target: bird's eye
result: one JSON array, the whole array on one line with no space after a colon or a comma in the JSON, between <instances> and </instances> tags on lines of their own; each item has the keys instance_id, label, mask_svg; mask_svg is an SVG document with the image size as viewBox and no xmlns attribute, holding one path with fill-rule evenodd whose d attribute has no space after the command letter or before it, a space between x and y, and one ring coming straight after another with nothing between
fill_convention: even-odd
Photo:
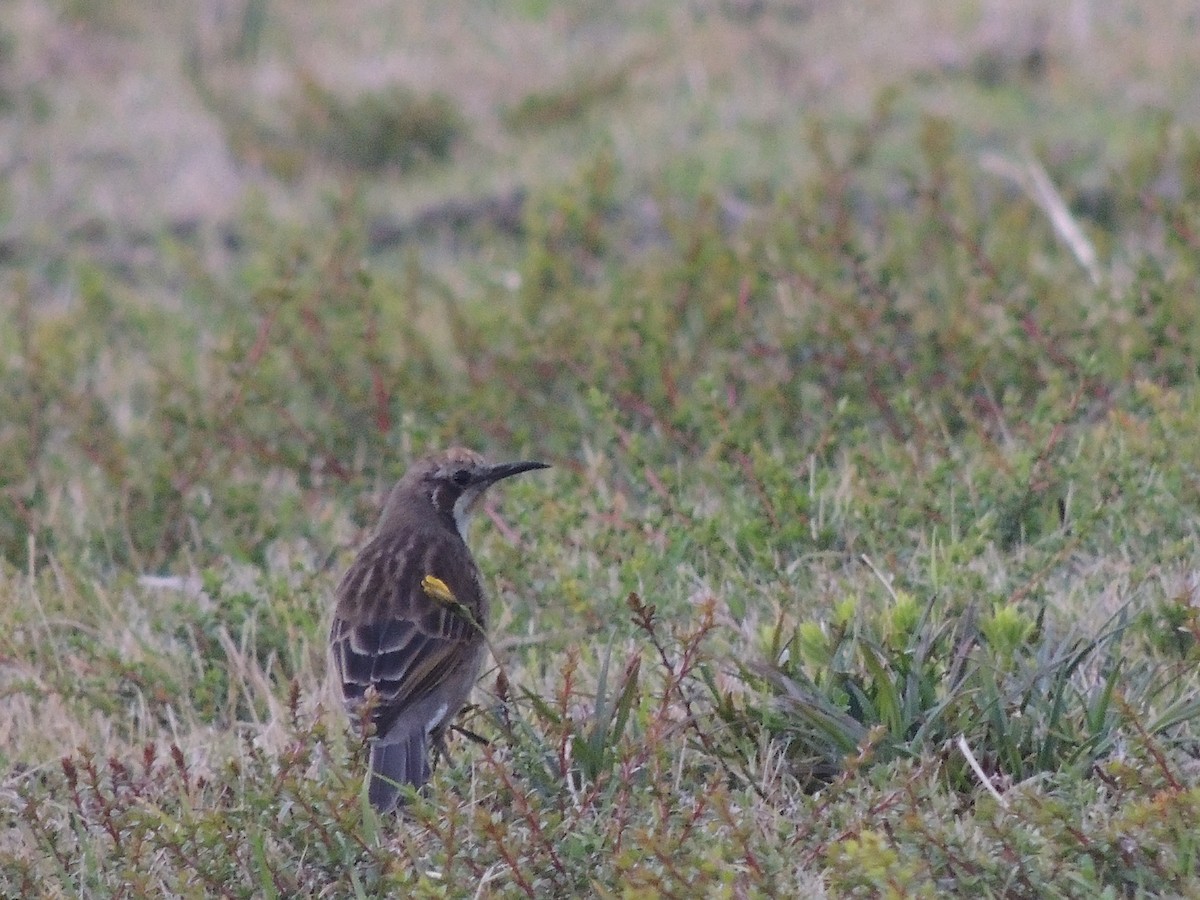
<instances>
[{"instance_id":1,"label":"bird's eye","mask_svg":"<svg viewBox=\"0 0 1200 900\"><path fill-rule=\"evenodd\" d=\"M454 483L461 486L467 485L471 479L471 474L469 470L465 469L459 469L451 476Z\"/></svg>"}]
</instances>

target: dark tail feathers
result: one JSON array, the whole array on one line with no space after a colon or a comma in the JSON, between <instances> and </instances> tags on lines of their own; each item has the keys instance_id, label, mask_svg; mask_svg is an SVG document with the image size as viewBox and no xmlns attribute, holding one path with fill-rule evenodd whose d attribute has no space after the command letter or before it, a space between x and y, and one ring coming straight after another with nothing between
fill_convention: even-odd
<instances>
[{"instance_id":1,"label":"dark tail feathers","mask_svg":"<svg viewBox=\"0 0 1200 900\"><path fill-rule=\"evenodd\" d=\"M407 784L419 788L429 779L430 773L426 735L419 731L403 741L392 743L374 743L371 750L368 796L371 804L378 812L388 812L396 808L401 785Z\"/></svg>"}]
</instances>

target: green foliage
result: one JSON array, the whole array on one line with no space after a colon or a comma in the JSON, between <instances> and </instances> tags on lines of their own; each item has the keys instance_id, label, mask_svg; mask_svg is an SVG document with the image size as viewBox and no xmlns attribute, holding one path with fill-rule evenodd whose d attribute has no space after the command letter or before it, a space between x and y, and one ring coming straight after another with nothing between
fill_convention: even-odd
<instances>
[{"instance_id":1,"label":"green foliage","mask_svg":"<svg viewBox=\"0 0 1200 900\"><path fill-rule=\"evenodd\" d=\"M1160 600L1142 611L1137 618L1136 625L1156 651L1187 660L1195 660L1200 639L1200 608L1187 596L1176 596Z\"/></svg>"}]
</instances>

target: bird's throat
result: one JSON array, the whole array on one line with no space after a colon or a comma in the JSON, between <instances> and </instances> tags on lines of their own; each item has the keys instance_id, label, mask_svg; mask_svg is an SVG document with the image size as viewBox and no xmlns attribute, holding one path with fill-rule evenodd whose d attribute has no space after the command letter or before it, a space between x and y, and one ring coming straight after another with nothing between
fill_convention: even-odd
<instances>
[{"instance_id":1,"label":"bird's throat","mask_svg":"<svg viewBox=\"0 0 1200 900\"><path fill-rule=\"evenodd\" d=\"M473 507L476 496L465 493L455 501L452 512L453 518L457 529L465 544L467 540L471 517L473 513Z\"/></svg>"}]
</instances>

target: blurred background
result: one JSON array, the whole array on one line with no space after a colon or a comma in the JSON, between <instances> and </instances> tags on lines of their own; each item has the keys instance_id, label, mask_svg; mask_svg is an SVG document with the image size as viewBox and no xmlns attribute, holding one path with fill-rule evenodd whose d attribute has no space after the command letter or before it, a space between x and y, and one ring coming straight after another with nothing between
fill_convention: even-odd
<instances>
[{"instance_id":1,"label":"blurred background","mask_svg":"<svg viewBox=\"0 0 1200 900\"><path fill-rule=\"evenodd\" d=\"M614 195L630 241L654 241L662 219L655 198L715 195L725 215L738 222L813 167L812 123L848 134L886 100L893 123L881 152L894 163L911 156L921 114L952 119L968 149L1012 151L1036 145L1044 163L1067 178L1069 199L1079 208L1104 216L1109 168L1122 163L1133 141L1167 117L1193 124L1200 113L1200 13L1194 0L1072 0L1050 5L1032 0L973 0L836 3L727 0L704 2L357 2L323 5L261 0L206 0L200 3L4 0L0 17L0 266L32 276L42 302L67 301L73 293L72 262L84 259L117 272L163 303L179 297L161 242L202 248L209 263L244 247L255 214L284 222L328 222L339 199L355 192L376 255L411 246L462 269L465 255L487 265L489 248L449 240L473 227L509 235L519 228L527 199L605 153L614 167Z\"/></svg>"}]
</instances>

